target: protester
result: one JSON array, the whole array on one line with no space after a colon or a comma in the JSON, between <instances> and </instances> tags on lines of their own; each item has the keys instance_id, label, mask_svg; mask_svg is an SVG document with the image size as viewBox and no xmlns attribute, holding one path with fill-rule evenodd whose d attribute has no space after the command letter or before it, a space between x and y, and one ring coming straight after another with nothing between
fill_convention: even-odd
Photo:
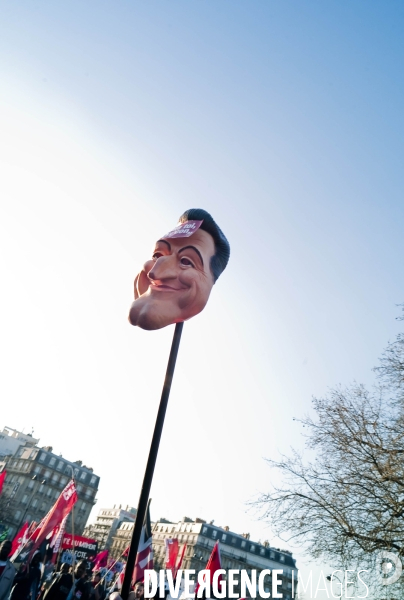
<instances>
[{"instance_id":1,"label":"protester","mask_svg":"<svg viewBox=\"0 0 404 600\"><path fill-rule=\"evenodd\" d=\"M8 540L4 540L0 545L0 600L8 600L13 584L16 574L16 570L14 566L8 559L8 558L11 553L12 546L12 542Z\"/></svg>"},{"instance_id":2,"label":"protester","mask_svg":"<svg viewBox=\"0 0 404 600\"><path fill-rule=\"evenodd\" d=\"M37 600L42 600L49 589L52 585L55 580L59 578L61 574L64 575L69 573L70 569L70 565L67 563L62 563L59 573L54 571L51 575L47 580L43 581L40 593Z\"/></svg>"},{"instance_id":3,"label":"protester","mask_svg":"<svg viewBox=\"0 0 404 600\"><path fill-rule=\"evenodd\" d=\"M135 584L134 594L135 600L144 600L144 582L142 581L137 581Z\"/></svg>"},{"instance_id":4,"label":"protester","mask_svg":"<svg viewBox=\"0 0 404 600\"><path fill-rule=\"evenodd\" d=\"M90 592L89 587L86 581L87 575L86 571L87 567L87 561L81 561L77 563L74 575L74 582L73 579L73 575L65 570L69 566L65 563L64 563L60 572L54 578L49 587L45 592L42 600L89 600L90 596Z\"/></svg>"},{"instance_id":5,"label":"protester","mask_svg":"<svg viewBox=\"0 0 404 600\"><path fill-rule=\"evenodd\" d=\"M101 575L100 571L94 571L92 575L91 584L92 587L91 592L91 600L104 600L105 596L105 589L101 581Z\"/></svg>"},{"instance_id":6,"label":"protester","mask_svg":"<svg viewBox=\"0 0 404 600\"><path fill-rule=\"evenodd\" d=\"M40 568L41 556L39 552L36 552L28 565L23 565L20 572L17 573L14 580L14 584L10 596L10 600L36 600L38 595L42 573Z\"/></svg>"},{"instance_id":7,"label":"protester","mask_svg":"<svg viewBox=\"0 0 404 600\"><path fill-rule=\"evenodd\" d=\"M53 562L53 549L49 548L46 553L41 581L41 586L43 586L50 583L55 569L55 566Z\"/></svg>"}]
</instances>

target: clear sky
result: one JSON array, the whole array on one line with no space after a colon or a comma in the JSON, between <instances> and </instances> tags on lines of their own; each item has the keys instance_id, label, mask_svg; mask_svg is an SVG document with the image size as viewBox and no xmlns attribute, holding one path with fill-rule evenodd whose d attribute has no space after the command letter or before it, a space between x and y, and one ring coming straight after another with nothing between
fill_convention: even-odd
<instances>
[{"instance_id":1,"label":"clear sky","mask_svg":"<svg viewBox=\"0 0 404 600\"><path fill-rule=\"evenodd\" d=\"M155 239L174 226L185 209L199 206L211 212L230 240L232 251L229 266L216 285L206 310L185 326L152 492L152 518L199 517L278 545L271 533L246 507L246 502L275 478L262 460L302 445L302 430L291 420L311 410L311 396L324 394L330 386L355 380L372 384L372 369L383 347L398 331L396 304L403 302L404 211L403 2L364 1L114 0L22 1L0 3L0 129L1 366L1 424L31 431L70 460L80 459L102 477L96 509L118 503L136 505L170 346L171 328L149 333L130 327L127 320L135 273L150 253Z\"/></svg>"}]
</instances>

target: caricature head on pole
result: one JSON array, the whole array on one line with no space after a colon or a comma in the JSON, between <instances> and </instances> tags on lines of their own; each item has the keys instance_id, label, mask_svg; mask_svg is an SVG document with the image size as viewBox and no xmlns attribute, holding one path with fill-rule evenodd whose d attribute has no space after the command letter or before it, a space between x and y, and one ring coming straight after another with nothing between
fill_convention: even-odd
<instances>
[{"instance_id":1,"label":"caricature head on pole","mask_svg":"<svg viewBox=\"0 0 404 600\"><path fill-rule=\"evenodd\" d=\"M202 209L191 209L182 214L177 226L157 240L150 259L146 261L134 281L134 292L135 300L130 307L129 320L131 324L147 330L159 329L169 325L187 320L201 312L205 307L214 284L227 265L230 254L230 246L225 236L210 214Z\"/></svg>"}]
</instances>

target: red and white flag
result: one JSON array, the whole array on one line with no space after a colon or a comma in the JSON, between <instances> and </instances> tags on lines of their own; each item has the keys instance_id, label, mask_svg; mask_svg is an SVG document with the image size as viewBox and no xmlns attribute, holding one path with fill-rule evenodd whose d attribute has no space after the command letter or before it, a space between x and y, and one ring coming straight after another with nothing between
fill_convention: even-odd
<instances>
[{"instance_id":1,"label":"red and white flag","mask_svg":"<svg viewBox=\"0 0 404 600\"><path fill-rule=\"evenodd\" d=\"M219 545L219 541L217 541L213 549L209 559L206 565L205 570L210 571L210 582L212 582L214 573L218 570L222 569L221 562ZM221 590L222 575L220 574L218 578L218 583L217 583L219 591ZM199 587L198 582L195 588L195 598L197 598L197 594ZM205 582L205 574L203 577Z\"/></svg>"},{"instance_id":2,"label":"red and white flag","mask_svg":"<svg viewBox=\"0 0 404 600\"><path fill-rule=\"evenodd\" d=\"M68 516L67 514L61 523L54 529L52 533L52 537L50 543L50 547L53 548L52 563L55 564L57 559L58 554L65 531L66 523Z\"/></svg>"},{"instance_id":3,"label":"red and white flag","mask_svg":"<svg viewBox=\"0 0 404 600\"><path fill-rule=\"evenodd\" d=\"M12 546L10 554L10 556L13 556L21 547L25 545L27 541L29 536L28 537L29 523L25 522L19 531L14 538L12 542Z\"/></svg>"},{"instance_id":4,"label":"red and white flag","mask_svg":"<svg viewBox=\"0 0 404 600\"><path fill-rule=\"evenodd\" d=\"M125 573L126 565L124 565L124 566L118 575L118 576L115 583L117 590L121 590L123 583Z\"/></svg>"},{"instance_id":5,"label":"red and white flag","mask_svg":"<svg viewBox=\"0 0 404 600\"><path fill-rule=\"evenodd\" d=\"M166 570L170 570L174 573L175 567L176 569L176 564L177 560L179 547L177 538L165 538L165 549L166 553L165 564Z\"/></svg>"},{"instance_id":6,"label":"red and white flag","mask_svg":"<svg viewBox=\"0 0 404 600\"><path fill-rule=\"evenodd\" d=\"M187 545L188 544L184 544L182 548L181 554L174 570L173 571L173 577L176 578L178 571L181 567L185 553L185 552Z\"/></svg>"},{"instance_id":7,"label":"red and white flag","mask_svg":"<svg viewBox=\"0 0 404 600\"><path fill-rule=\"evenodd\" d=\"M3 470L0 474L0 493L1 493L6 475L7 474L6 470Z\"/></svg>"},{"instance_id":8,"label":"red and white flag","mask_svg":"<svg viewBox=\"0 0 404 600\"><path fill-rule=\"evenodd\" d=\"M62 522L64 518L68 516L78 498L74 481L72 479L66 486L47 515L40 523L33 533L32 536L34 543L30 551L30 557L32 557L35 551L52 531L52 530Z\"/></svg>"},{"instance_id":9,"label":"red and white flag","mask_svg":"<svg viewBox=\"0 0 404 600\"><path fill-rule=\"evenodd\" d=\"M140 538L134 571L132 578L132 584L144 580L144 570L146 569L153 570L153 559L152 536L151 524L149 506L150 508L150 500L149 500L145 517Z\"/></svg>"}]
</instances>

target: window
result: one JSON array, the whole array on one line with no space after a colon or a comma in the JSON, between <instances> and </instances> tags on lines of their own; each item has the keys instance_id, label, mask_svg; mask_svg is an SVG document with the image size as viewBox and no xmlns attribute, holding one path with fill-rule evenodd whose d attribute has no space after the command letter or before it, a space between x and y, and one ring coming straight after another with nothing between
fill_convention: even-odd
<instances>
[{"instance_id":1,"label":"window","mask_svg":"<svg viewBox=\"0 0 404 600\"><path fill-rule=\"evenodd\" d=\"M265 555L265 548L261 548L260 551L260 555L263 556Z\"/></svg>"},{"instance_id":2,"label":"window","mask_svg":"<svg viewBox=\"0 0 404 600\"><path fill-rule=\"evenodd\" d=\"M24 504L26 504L28 500L28 497L25 493L24 496L22 498L21 502Z\"/></svg>"},{"instance_id":3,"label":"window","mask_svg":"<svg viewBox=\"0 0 404 600\"><path fill-rule=\"evenodd\" d=\"M50 470L47 469L44 474L45 479L46 478L50 478L51 474Z\"/></svg>"},{"instance_id":4,"label":"window","mask_svg":"<svg viewBox=\"0 0 404 600\"><path fill-rule=\"evenodd\" d=\"M48 497L52 495L52 489L50 488L48 488L46 492L46 494Z\"/></svg>"},{"instance_id":5,"label":"window","mask_svg":"<svg viewBox=\"0 0 404 600\"><path fill-rule=\"evenodd\" d=\"M270 557L271 559L275 559L275 553L274 551L270 551Z\"/></svg>"},{"instance_id":6,"label":"window","mask_svg":"<svg viewBox=\"0 0 404 600\"><path fill-rule=\"evenodd\" d=\"M214 530L212 532L212 537L215 538L217 537L217 532L218 531Z\"/></svg>"},{"instance_id":7,"label":"window","mask_svg":"<svg viewBox=\"0 0 404 600\"><path fill-rule=\"evenodd\" d=\"M205 535L207 534L208 529L205 525L202 529L202 534Z\"/></svg>"},{"instance_id":8,"label":"window","mask_svg":"<svg viewBox=\"0 0 404 600\"><path fill-rule=\"evenodd\" d=\"M280 557L280 562L285 562L285 556L281 554Z\"/></svg>"},{"instance_id":9,"label":"window","mask_svg":"<svg viewBox=\"0 0 404 600\"><path fill-rule=\"evenodd\" d=\"M83 471L81 474L80 478L83 482L86 479L87 475L87 473Z\"/></svg>"},{"instance_id":10,"label":"window","mask_svg":"<svg viewBox=\"0 0 404 600\"><path fill-rule=\"evenodd\" d=\"M40 474L41 469L42 468L38 465L35 465L34 469L34 473L38 474L39 472Z\"/></svg>"},{"instance_id":11,"label":"window","mask_svg":"<svg viewBox=\"0 0 404 600\"><path fill-rule=\"evenodd\" d=\"M56 468L58 469L56 470L63 471L64 466L64 462L60 460L59 460L58 464Z\"/></svg>"},{"instance_id":12,"label":"window","mask_svg":"<svg viewBox=\"0 0 404 600\"><path fill-rule=\"evenodd\" d=\"M60 482L62 485L66 485L67 483L67 477L63 476L60 478Z\"/></svg>"},{"instance_id":13,"label":"window","mask_svg":"<svg viewBox=\"0 0 404 600\"><path fill-rule=\"evenodd\" d=\"M15 513L15 520L18 520L21 516L21 511L19 510L18 509Z\"/></svg>"},{"instance_id":14,"label":"window","mask_svg":"<svg viewBox=\"0 0 404 600\"><path fill-rule=\"evenodd\" d=\"M234 537L232 537L231 543L234 544L236 543L236 538Z\"/></svg>"},{"instance_id":15,"label":"window","mask_svg":"<svg viewBox=\"0 0 404 600\"><path fill-rule=\"evenodd\" d=\"M28 489L32 490L34 486L34 481L32 480L30 480L27 485L27 489Z\"/></svg>"},{"instance_id":16,"label":"window","mask_svg":"<svg viewBox=\"0 0 404 600\"><path fill-rule=\"evenodd\" d=\"M54 466L56 462L56 458L55 457L51 457L50 461L49 462L49 466Z\"/></svg>"},{"instance_id":17,"label":"window","mask_svg":"<svg viewBox=\"0 0 404 600\"><path fill-rule=\"evenodd\" d=\"M38 504L38 500L35 498L34 498L31 503L31 507L34 508L36 508Z\"/></svg>"},{"instance_id":18,"label":"window","mask_svg":"<svg viewBox=\"0 0 404 600\"><path fill-rule=\"evenodd\" d=\"M39 461L41 462L45 462L47 455L45 452L41 452L40 456L39 457Z\"/></svg>"},{"instance_id":19,"label":"window","mask_svg":"<svg viewBox=\"0 0 404 600\"><path fill-rule=\"evenodd\" d=\"M250 552L255 552L255 545L250 545L250 550L249 548Z\"/></svg>"},{"instance_id":20,"label":"window","mask_svg":"<svg viewBox=\"0 0 404 600\"><path fill-rule=\"evenodd\" d=\"M244 539L241 543L241 547L244 548L245 548L246 544L246 542Z\"/></svg>"}]
</instances>

